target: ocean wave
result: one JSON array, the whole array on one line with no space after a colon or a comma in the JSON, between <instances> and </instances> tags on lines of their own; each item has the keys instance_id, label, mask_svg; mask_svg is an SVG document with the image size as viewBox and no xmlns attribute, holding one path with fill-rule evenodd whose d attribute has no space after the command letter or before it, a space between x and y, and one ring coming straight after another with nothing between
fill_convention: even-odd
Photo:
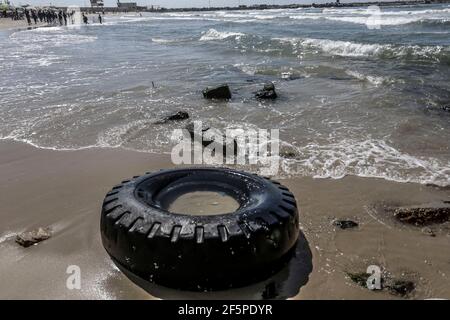
<instances>
[{"instance_id":1,"label":"ocean wave","mask_svg":"<svg viewBox=\"0 0 450 320\"><path fill-rule=\"evenodd\" d=\"M420 24L426 26L450 26L450 19L422 19L418 21L416 21ZM447 32L450 32L450 30L447 30Z\"/></svg>"},{"instance_id":2,"label":"ocean wave","mask_svg":"<svg viewBox=\"0 0 450 320\"><path fill-rule=\"evenodd\" d=\"M327 20L342 22L358 24L369 25L388 26L392 26L408 24L423 20L419 17L401 17L403 16L395 17L384 17L381 15L377 16L357 17L323 17Z\"/></svg>"},{"instance_id":3,"label":"ocean wave","mask_svg":"<svg viewBox=\"0 0 450 320\"><path fill-rule=\"evenodd\" d=\"M236 32L232 32L218 31L215 29L209 29L208 31L203 33L199 40L202 41L208 41L221 40L226 39L232 37L239 38L244 35L244 33Z\"/></svg>"},{"instance_id":4,"label":"ocean wave","mask_svg":"<svg viewBox=\"0 0 450 320\"><path fill-rule=\"evenodd\" d=\"M313 143L297 148L298 158L285 160L282 165L284 171L289 174L296 175L311 176L315 178L328 178L339 179L349 175L377 178L400 182L412 182L424 184L430 183L442 186L449 186L450 176L450 162L444 163L433 158L421 159L400 151L389 145L384 140L371 140L358 141L346 139L340 142L321 145Z\"/></svg>"},{"instance_id":5,"label":"ocean wave","mask_svg":"<svg viewBox=\"0 0 450 320\"><path fill-rule=\"evenodd\" d=\"M85 35L68 33L68 29L59 29L59 27L55 27L55 29L49 31L43 32L31 32L38 29L27 31L22 31L16 32L10 35L10 40L22 46L26 49L36 50L42 48L47 48L50 46L59 47L92 42L97 40L96 36ZM42 30L47 29L51 29L49 28L42 28Z\"/></svg>"},{"instance_id":6,"label":"ocean wave","mask_svg":"<svg viewBox=\"0 0 450 320\"><path fill-rule=\"evenodd\" d=\"M438 62L442 61L446 61L450 53L448 49L442 46L399 45L373 43L373 44L353 42L349 41L322 39L307 38L303 39L299 38L273 38L279 41L297 46L308 47L314 49L318 49L327 54L346 57L369 57L392 58L409 58L430 59Z\"/></svg>"},{"instance_id":7,"label":"ocean wave","mask_svg":"<svg viewBox=\"0 0 450 320\"><path fill-rule=\"evenodd\" d=\"M234 11L198 12L176 13L164 13L160 15L155 15L139 17L120 17L128 22L134 22L152 20L184 20L215 21L237 23L257 22L262 23L281 19L304 20L324 20L365 25L370 24L374 21L381 26L390 26L403 25L413 23L421 23L425 21L433 21L430 23L438 23L447 19L450 12L448 8L442 9L416 10L392 11L382 8L379 10L370 7L357 9L345 8L326 8L321 10L301 9L256 10L254 11Z\"/></svg>"},{"instance_id":8,"label":"ocean wave","mask_svg":"<svg viewBox=\"0 0 450 320\"><path fill-rule=\"evenodd\" d=\"M151 38L152 42L163 44L168 43L173 43L179 41L176 39L169 39L155 38Z\"/></svg>"},{"instance_id":9,"label":"ocean wave","mask_svg":"<svg viewBox=\"0 0 450 320\"><path fill-rule=\"evenodd\" d=\"M346 70L346 73L354 78L364 82L368 82L373 85L378 86L385 84L390 84L394 82L394 80L390 78L386 77L369 75L366 75L360 72L352 70Z\"/></svg>"},{"instance_id":10,"label":"ocean wave","mask_svg":"<svg viewBox=\"0 0 450 320\"><path fill-rule=\"evenodd\" d=\"M450 9L448 8L437 9L415 10L406 10L392 11L388 11L380 7L380 14L385 15L393 15L397 16L408 15L428 15L435 14L439 15L446 14L450 13ZM336 14L351 15L355 15L359 14L362 15L366 15L370 9L366 8L355 9L349 8L335 9L337 8L324 8L322 11L323 14Z\"/></svg>"}]
</instances>

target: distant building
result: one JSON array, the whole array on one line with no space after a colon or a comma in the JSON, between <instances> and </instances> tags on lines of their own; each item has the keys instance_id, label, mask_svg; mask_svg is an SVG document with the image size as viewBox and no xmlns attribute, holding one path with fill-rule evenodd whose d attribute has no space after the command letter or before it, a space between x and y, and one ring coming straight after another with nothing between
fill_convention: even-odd
<instances>
[{"instance_id":1,"label":"distant building","mask_svg":"<svg viewBox=\"0 0 450 320\"><path fill-rule=\"evenodd\" d=\"M104 6L104 1L102 0L90 0L91 6L91 7L96 8L103 8Z\"/></svg>"},{"instance_id":2,"label":"distant building","mask_svg":"<svg viewBox=\"0 0 450 320\"><path fill-rule=\"evenodd\" d=\"M161 7L156 5L149 5L151 6L147 6L147 10L152 11L160 11L161 9Z\"/></svg>"},{"instance_id":3,"label":"distant building","mask_svg":"<svg viewBox=\"0 0 450 320\"><path fill-rule=\"evenodd\" d=\"M120 0L118 0L117 3L118 8L122 9L133 10L137 10L138 7L136 2L120 2Z\"/></svg>"}]
</instances>

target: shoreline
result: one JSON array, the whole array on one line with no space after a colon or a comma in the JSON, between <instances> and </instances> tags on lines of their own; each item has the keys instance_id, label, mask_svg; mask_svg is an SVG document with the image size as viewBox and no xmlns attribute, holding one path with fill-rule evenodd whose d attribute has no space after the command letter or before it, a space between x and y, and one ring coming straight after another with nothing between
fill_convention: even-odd
<instances>
[{"instance_id":1,"label":"shoreline","mask_svg":"<svg viewBox=\"0 0 450 320\"><path fill-rule=\"evenodd\" d=\"M105 194L112 186L129 177L162 168L174 168L168 155L142 153L119 149L88 149L76 151L58 151L39 149L28 144L2 140L0 146L0 177L5 183L0 186L0 214L3 222L0 231L0 280L3 285L0 291L0 298L45 299L148 299L164 297L153 297L127 279L112 263L101 245L99 227L100 208ZM303 178L279 179L295 194L300 210L300 225L311 249L313 269L308 281L292 299L396 299L400 297L384 292L373 292L354 284L346 277L346 273L365 269L368 264L377 264L394 276L411 278L418 285L411 298L450 298L449 258L442 255L448 246L450 230L447 224L436 227L434 238L424 234L420 229L397 225L387 217L371 213L367 208L378 202L408 204L450 199L450 191L412 183L397 183L374 178L362 178L350 176L338 180ZM22 248L14 242L14 234L41 226L53 228L53 237L31 248ZM82 290L68 290L65 286L67 276L66 270L69 265L79 265L82 273ZM341 230L332 225L333 219L354 219L360 226L354 230ZM236 289L228 292L238 297L242 290ZM209 293L208 298L218 297L218 293ZM177 292L183 296L196 294Z\"/></svg>"},{"instance_id":2,"label":"shoreline","mask_svg":"<svg viewBox=\"0 0 450 320\"><path fill-rule=\"evenodd\" d=\"M17 30L28 30L50 26L46 23L41 23L29 25L28 24L25 20L13 20L10 18L0 18L0 31Z\"/></svg>"},{"instance_id":3,"label":"shoreline","mask_svg":"<svg viewBox=\"0 0 450 320\"><path fill-rule=\"evenodd\" d=\"M34 143L27 141L16 140L8 138L0 139L0 144L4 142L6 143L23 144L39 150L61 152L75 152L89 150L107 150L111 151L115 150L134 153L143 154L154 155L156 154L164 156L170 159L170 152L160 152L127 148L120 145L118 146L111 146L91 145L74 148L61 148L40 146ZM276 176L276 179L304 179L308 178L316 180L332 180L337 181L349 177L353 177L363 179L371 179L402 184L413 184L435 188L441 190L450 190L450 184L443 185L433 182L426 182L428 181L419 182L412 180L397 180L384 176L369 176L348 174L341 177L321 177L305 176L293 174L286 174L286 173L280 176ZM285 160L289 160L289 158L284 158Z\"/></svg>"}]
</instances>

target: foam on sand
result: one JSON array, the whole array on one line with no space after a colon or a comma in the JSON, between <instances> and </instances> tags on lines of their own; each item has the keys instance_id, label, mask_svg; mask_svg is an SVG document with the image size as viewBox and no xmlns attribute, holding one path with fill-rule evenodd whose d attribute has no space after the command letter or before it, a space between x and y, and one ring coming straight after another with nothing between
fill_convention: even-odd
<instances>
[{"instance_id":1,"label":"foam on sand","mask_svg":"<svg viewBox=\"0 0 450 320\"><path fill-rule=\"evenodd\" d=\"M286 160L283 164L283 168L287 173L318 178L328 178L339 179L349 175L377 178L400 182L412 182L424 184L432 184L446 186L450 184L450 162L444 163L434 158L419 158L400 151L381 140L372 139L360 141L345 138L343 141L326 144L311 143L305 146L297 148L298 157L294 160Z\"/></svg>"}]
</instances>

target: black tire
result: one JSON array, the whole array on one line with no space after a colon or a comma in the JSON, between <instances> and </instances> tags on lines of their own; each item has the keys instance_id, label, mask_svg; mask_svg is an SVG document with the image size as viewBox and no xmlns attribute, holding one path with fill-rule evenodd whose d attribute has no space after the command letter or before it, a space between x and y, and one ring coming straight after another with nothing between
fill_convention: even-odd
<instances>
[{"instance_id":1,"label":"black tire","mask_svg":"<svg viewBox=\"0 0 450 320\"><path fill-rule=\"evenodd\" d=\"M108 253L117 264L143 279L173 288L191 290L214 290L241 286L264 279L280 269L288 259L297 240L299 231L297 205L294 197L287 188L275 181L252 174L225 168L183 168L185 169L164 170L128 180L114 187L106 196L102 206L101 223L101 233L103 245ZM207 216L178 214L167 211L164 203L169 199L194 190L222 191L237 200L240 206L234 213Z\"/></svg>"}]
</instances>

